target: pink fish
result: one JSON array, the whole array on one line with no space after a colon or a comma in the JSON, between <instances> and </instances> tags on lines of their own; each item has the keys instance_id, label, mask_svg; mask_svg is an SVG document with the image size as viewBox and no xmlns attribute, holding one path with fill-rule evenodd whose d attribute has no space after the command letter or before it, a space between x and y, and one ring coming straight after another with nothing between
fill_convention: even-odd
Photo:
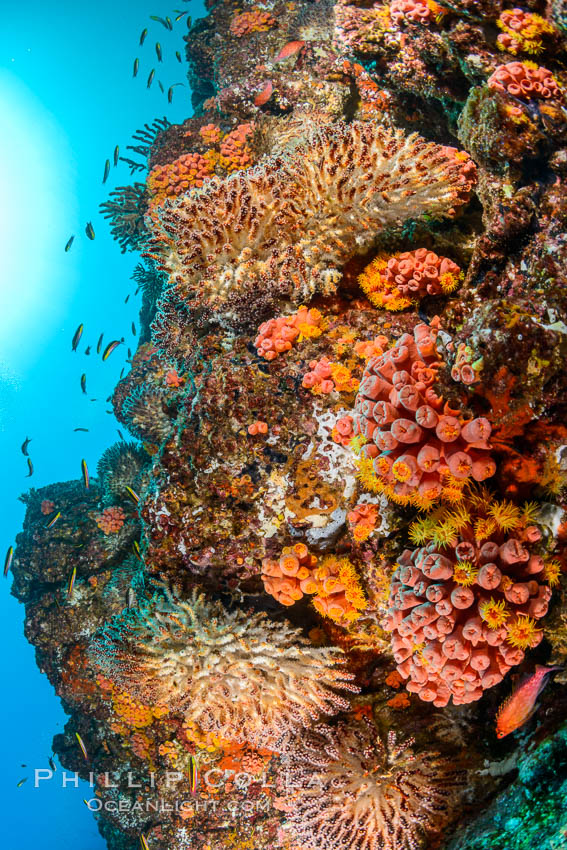
<instances>
[{"instance_id":1,"label":"pink fish","mask_svg":"<svg viewBox=\"0 0 567 850\"><path fill-rule=\"evenodd\" d=\"M257 94L254 100L254 105L258 107L266 103L270 98L273 92L273 85L271 81L268 81L267 83L260 93Z\"/></svg>"},{"instance_id":2,"label":"pink fish","mask_svg":"<svg viewBox=\"0 0 567 850\"><path fill-rule=\"evenodd\" d=\"M498 738L503 738L526 723L536 710L536 699L547 683L547 676L552 672L561 668L557 666L547 667L537 664L534 673L518 684L512 693L504 702L497 713L496 734Z\"/></svg>"},{"instance_id":3,"label":"pink fish","mask_svg":"<svg viewBox=\"0 0 567 850\"><path fill-rule=\"evenodd\" d=\"M275 60L277 62L282 61L295 55L305 46L305 41L296 40L287 43L280 51Z\"/></svg>"}]
</instances>

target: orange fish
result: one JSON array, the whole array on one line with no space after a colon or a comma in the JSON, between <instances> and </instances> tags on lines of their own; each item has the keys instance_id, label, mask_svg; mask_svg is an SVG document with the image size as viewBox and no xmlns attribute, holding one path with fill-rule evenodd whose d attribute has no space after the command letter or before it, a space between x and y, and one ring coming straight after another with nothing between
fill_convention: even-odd
<instances>
[{"instance_id":1,"label":"orange fish","mask_svg":"<svg viewBox=\"0 0 567 850\"><path fill-rule=\"evenodd\" d=\"M296 40L287 43L280 51L275 60L277 62L282 61L295 55L305 46L305 41Z\"/></svg>"},{"instance_id":2,"label":"orange fish","mask_svg":"<svg viewBox=\"0 0 567 850\"><path fill-rule=\"evenodd\" d=\"M547 676L552 672L561 668L557 666L547 667L540 665L536 665L535 672L519 684L504 702L497 713L496 734L498 738L502 738L519 728L527 722L536 710L536 699L547 683Z\"/></svg>"},{"instance_id":3,"label":"orange fish","mask_svg":"<svg viewBox=\"0 0 567 850\"><path fill-rule=\"evenodd\" d=\"M259 94L257 94L254 100L254 105L258 107L266 103L270 98L273 92L273 85L271 81L268 82Z\"/></svg>"}]
</instances>

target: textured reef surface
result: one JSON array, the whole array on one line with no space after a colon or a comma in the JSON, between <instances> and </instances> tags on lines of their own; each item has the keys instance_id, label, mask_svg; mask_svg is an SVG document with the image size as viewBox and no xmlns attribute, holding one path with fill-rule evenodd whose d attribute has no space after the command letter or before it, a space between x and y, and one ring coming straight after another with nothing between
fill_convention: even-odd
<instances>
[{"instance_id":1,"label":"textured reef surface","mask_svg":"<svg viewBox=\"0 0 567 850\"><path fill-rule=\"evenodd\" d=\"M226 0L190 27L184 41L194 114L178 126L158 120L135 137L148 166L146 180L114 191L102 209L122 250L141 254L133 281L143 294L140 343L111 398L117 418L131 436L106 450L91 481L61 483L26 493L27 514L15 555L13 592L26 608L26 635L70 717L53 747L65 768L93 781L91 805L110 850L264 850L389 850L566 847L567 465L567 191L567 14L560 0L509 8L499 0L337 0L243 3Z\"/></svg>"}]
</instances>

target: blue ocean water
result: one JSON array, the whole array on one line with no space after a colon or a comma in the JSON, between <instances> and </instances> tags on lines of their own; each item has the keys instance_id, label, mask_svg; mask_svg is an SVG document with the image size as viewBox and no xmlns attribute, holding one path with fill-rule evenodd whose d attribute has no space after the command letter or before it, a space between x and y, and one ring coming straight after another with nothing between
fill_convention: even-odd
<instances>
[{"instance_id":1,"label":"blue ocean water","mask_svg":"<svg viewBox=\"0 0 567 850\"><path fill-rule=\"evenodd\" d=\"M185 18L169 32L149 15L176 17L170 5L159 0L100 0L95 4L77 4L68 0L16 2L4 0L0 36L0 446L2 461L0 500L2 557L21 527L25 508L17 496L29 488L80 478L82 457L94 474L101 451L117 440L116 422L106 401L127 358L127 348L137 346L129 326L136 321L140 302L130 277L138 255L122 255L98 209L112 188L135 181L124 162L112 169L106 185L102 184L105 159L111 159L116 144L126 157L133 132L155 118L165 116L173 123L192 114L185 64L176 62L175 51L184 52ZM11 577L3 583L1 620L3 655L3 846L10 850L60 850L61 846L92 850L105 847L93 818L82 801L91 791L84 783L63 785L60 765L53 777L34 788L34 769L47 769L52 737L63 729L66 717L49 682L35 666L34 652L23 635L23 607L9 594ZM104 332L105 340L126 339L104 364L96 354L97 339ZM174 4L196 19L206 13L201 0ZM86 327L77 353L71 353L71 338L80 322ZM27 436L34 469L31 479L20 446ZM177 82L171 106L157 84L160 78L166 90ZM163 64L156 62L155 41L162 43ZM86 222L92 221L96 240L86 239ZM157 74L149 91L145 85L153 66ZM87 374L87 395L80 390L81 373ZM150 30L143 47L138 46L142 28ZM141 65L136 79L131 76L135 57ZM72 233L76 237L68 254L63 249Z\"/></svg>"}]
</instances>

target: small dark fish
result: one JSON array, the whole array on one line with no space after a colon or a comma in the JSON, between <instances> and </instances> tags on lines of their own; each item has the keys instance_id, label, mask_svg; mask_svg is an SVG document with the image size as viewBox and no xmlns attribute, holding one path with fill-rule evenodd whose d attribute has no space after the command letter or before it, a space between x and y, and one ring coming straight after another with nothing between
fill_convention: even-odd
<instances>
[{"instance_id":1,"label":"small dark fish","mask_svg":"<svg viewBox=\"0 0 567 850\"><path fill-rule=\"evenodd\" d=\"M129 347L127 350L128 360L131 360L132 354L131 350Z\"/></svg>"},{"instance_id":2,"label":"small dark fish","mask_svg":"<svg viewBox=\"0 0 567 850\"><path fill-rule=\"evenodd\" d=\"M96 402L97 400L97 398L91 398L90 401L92 402Z\"/></svg>"},{"instance_id":3,"label":"small dark fish","mask_svg":"<svg viewBox=\"0 0 567 850\"><path fill-rule=\"evenodd\" d=\"M79 744L80 748L85 759L86 760L88 761L88 754L86 748L82 739L80 735L76 731L75 735Z\"/></svg>"},{"instance_id":4,"label":"small dark fish","mask_svg":"<svg viewBox=\"0 0 567 850\"><path fill-rule=\"evenodd\" d=\"M73 243L75 237L72 235L67 242L65 246L65 252L68 252L70 249Z\"/></svg>"},{"instance_id":5,"label":"small dark fish","mask_svg":"<svg viewBox=\"0 0 567 850\"><path fill-rule=\"evenodd\" d=\"M74 429L75 432L88 432L89 429L80 427Z\"/></svg>"},{"instance_id":6,"label":"small dark fish","mask_svg":"<svg viewBox=\"0 0 567 850\"><path fill-rule=\"evenodd\" d=\"M162 82L160 81L162 80L158 80L158 85L162 93L165 93L165 90Z\"/></svg>"},{"instance_id":7,"label":"small dark fish","mask_svg":"<svg viewBox=\"0 0 567 850\"><path fill-rule=\"evenodd\" d=\"M48 522L44 527L46 530L52 528L60 518L61 516L61 511L57 511Z\"/></svg>"},{"instance_id":8,"label":"small dark fish","mask_svg":"<svg viewBox=\"0 0 567 850\"><path fill-rule=\"evenodd\" d=\"M191 29L192 23L192 19L190 15L187 19L187 28L190 29Z\"/></svg>"},{"instance_id":9,"label":"small dark fish","mask_svg":"<svg viewBox=\"0 0 567 850\"><path fill-rule=\"evenodd\" d=\"M67 599L69 599L73 591L75 582L77 570L75 566L72 571L68 585L67 592Z\"/></svg>"},{"instance_id":10,"label":"small dark fish","mask_svg":"<svg viewBox=\"0 0 567 850\"><path fill-rule=\"evenodd\" d=\"M125 439L123 435L119 429L117 429L117 432L121 440L125 442Z\"/></svg>"},{"instance_id":11,"label":"small dark fish","mask_svg":"<svg viewBox=\"0 0 567 850\"><path fill-rule=\"evenodd\" d=\"M113 159L113 163L115 167L118 165L119 155L119 146L117 145L114 150Z\"/></svg>"},{"instance_id":12,"label":"small dark fish","mask_svg":"<svg viewBox=\"0 0 567 850\"><path fill-rule=\"evenodd\" d=\"M105 162L104 172L103 177L103 181L102 179L103 185L107 181L110 171L110 161L108 158Z\"/></svg>"},{"instance_id":13,"label":"small dark fish","mask_svg":"<svg viewBox=\"0 0 567 850\"><path fill-rule=\"evenodd\" d=\"M130 487L126 485L125 489L127 493L135 504L139 503L140 498L138 494Z\"/></svg>"},{"instance_id":14,"label":"small dark fish","mask_svg":"<svg viewBox=\"0 0 567 850\"><path fill-rule=\"evenodd\" d=\"M54 772L56 772L57 768L53 758L51 757L50 756L48 760L50 768Z\"/></svg>"},{"instance_id":15,"label":"small dark fish","mask_svg":"<svg viewBox=\"0 0 567 850\"><path fill-rule=\"evenodd\" d=\"M124 366L121 370L119 377L119 380L121 380L124 374Z\"/></svg>"},{"instance_id":16,"label":"small dark fish","mask_svg":"<svg viewBox=\"0 0 567 850\"><path fill-rule=\"evenodd\" d=\"M83 481L86 489L89 489L90 483L88 468L85 460L83 458L81 461L81 466Z\"/></svg>"},{"instance_id":17,"label":"small dark fish","mask_svg":"<svg viewBox=\"0 0 567 850\"><path fill-rule=\"evenodd\" d=\"M91 241L95 239L95 234L93 226L91 222L87 222L87 224L85 230L87 236Z\"/></svg>"},{"instance_id":18,"label":"small dark fish","mask_svg":"<svg viewBox=\"0 0 567 850\"><path fill-rule=\"evenodd\" d=\"M150 88L154 78L155 74L155 69L152 69L149 75L147 83L147 87L148 89Z\"/></svg>"},{"instance_id":19,"label":"small dark fish","mask_svg":"<svg viewBox=\"0 0 567 850\"><path fill-rule=\"evenodd\" d=\"M163 60L162 50L161 46L159 42L157 42L155 46L156 54L159 62L162 62Z\"/></svg>"},{"instance_id":20,"label":"small dark fish","mask_svg":"<svg viewBox=\"0 0 567 850\"><path fill-rule=\"evenodd\" d=\"M138 73L139 65L139 59L135 58L133 65L133 77L136 77Z\"/></svg>"},{"instance_id":21,"label":"small dark fish","mask_svg":"<svg viewBox=\"0 0 567 850\"><path fill-rule=\"evenodd\" d=\"M72 351L76 351L81 338L83 333L84 326L82 322L78 327L73 337L72 342Z\"/></svg>"},{"instance_id":22,"label":"small dark fish","mask_svg":"<svg viewBox=\"0 0 567 850\"><path fill-rule=\"evenodd\" d=\"M173 98L173 87L170 87L168 90L167 99L168 97L168 103L170 103L171 105Z\"/></svg>"},{"instance_id":23,"label":"small dark fish","mask_svg":"<svg viewBox=\"0 0 567 850\"><path fill-rule=\"evenodd\" d=\"M14 550L12 544L8 549L6 554L4 566L4 578L6 578L10 569L13 559Z\"/></svg>"},{"instance_id":24,"label":"small dark fish","mask_svg":"<svg viewBox=\"0 0 567 850\"><path fill-rule=\"evenodd\" d=\"M136 328L134 322L132 322L131 325L132 334L135 336L136 334Z\"/></svg>"},{"instance_id":25,"label":"small dark fish","mask_svg":"<svg viewBox=\"0 0 567 850\"><path fill-rule=\"evenodd\" d=\"M24 456L28 457L28 446L31 441L31 438L26 438L21 447L21 450Z\"/></svg>"},{"instance_id":26,"label":"small dark fish","mask_svg":"<svg viewBox=\"0 0 567 850\"><path fill-rule=\"evenodd\" d=\"M198 775L197 764L195 759L192 754L190 757L190 772L189 776L190 780L190 787L191 793L195 793L197 788L198 782Z\"/></svg>"},{"instance_id":27,"label":"small dark fish","mask_svg":"<svg viewBox=\"0 0 567 850\"><path fill-rule=\"evenodd\" d=\"M171 20L169 16L166 16L166 23L169 30L172 31L173 29L173 25Z\"/></svg>"},{"instance_id":28,"label":"small dark fish","mask_svg":"<svg viewBox=\"0 0 567 850\"><path fill-rule=\"evenodd\" d=\"M106 347L103 353L102 358L103 362L107 360L110 355L121 342L117 340L113 340Z\"/></svg>"},{"instance_id":29,"label":"small dark fish","mask_svg":"<svg viewBox=\"0 0 567 850\"><path fill-rule=\"evenodd\" d=\"M125 304L129 302L128 301L130 296L130 293L126 298L124 302Z\"/></svg>"},{"instance_id":30,"label":"small dark fish","mask_svg":"<svg viewBox=\"0 0 567 850\"><path fill-rule=\"evenodd\" d=\"M142 46L148 33L148 29L146 28L144 28L140 36L139 44Z\"/></svg>"},{"instance_id":31,"label":"small dark fish","mask_svg":"<svg viewBox=\"0 0 567 850\"><path fill-rule=\"evenodd\" d=\"M175 22L179 22L187 13L187 11L184 11L182 12L176 16L175 21Z\"/></svg>"},{"instance_id":32,"label":"small dark fish","mask_svg":"<svg viewBox=\"0 0 567 850\"><path fill-rule=\"evenodd\" d=\"M88 345L85 351L85 355L88 356L90 355L91 351L91 347L92 346Z\"/></svg>"},{"instance_id":33,"label":"small dark fish","mask_svg":"<svg viewBox=\"0 0 567 850\"><path fill-rule=\"evenodd\" d=\"M27 777L25 777L18 782L16 787L19 788L27 781Z\"/></svg>"},{"instance_id":34,"label":"small dark fish","mask_svg":"<svg viewBox=\"0 0 567 850\"><path fill-rule=\"evenodd\" d=\"M175 55L179 63L182 63L182 59L181 55L179 51L176 51Z\"/></svg>"},{"instance_id":35,"label":"small dark fish","mask_svg":"<svg viewBox=\"0 0 567 850\"><path fill-rule=\"evenodd\" d=\"M33 464L30 458L28 456L27 461L29 471L27 476L24 477L30 477L33 475L34 469Z\"/></svg>"},{"instance_id":36,"label":"small dark fish","mask_svg":"<svg viewBox=\"0 0 567 850\"><path fill-rule=\"evenodd\" d=\"M86 382L86 375L84 372L81 376L80 383L81 388L83 393L87 395Z\"/></svg>"},{"instance_id":37,"label":"small dark fish","mask_svg":"<svg viewBox=\"0 0 567 850\"><path fill-rule=\"evenodd\" d=\"M99 354L101 349L102 343L103 338L104 334L101 334L97 343L96 351L98 355Z\"/></svg>"},{"instance_id":38,"label":"small dark fish","mask_svg":"<svg viewBox=\"0 0 567 850\"><path fill-rule=\"evenodd\" d=\"M161 23L166 29L170 29L169 28L165 19L158 16L152 15L150 15L150 18L155 21Z\"/></svg>"}]
</instances>

